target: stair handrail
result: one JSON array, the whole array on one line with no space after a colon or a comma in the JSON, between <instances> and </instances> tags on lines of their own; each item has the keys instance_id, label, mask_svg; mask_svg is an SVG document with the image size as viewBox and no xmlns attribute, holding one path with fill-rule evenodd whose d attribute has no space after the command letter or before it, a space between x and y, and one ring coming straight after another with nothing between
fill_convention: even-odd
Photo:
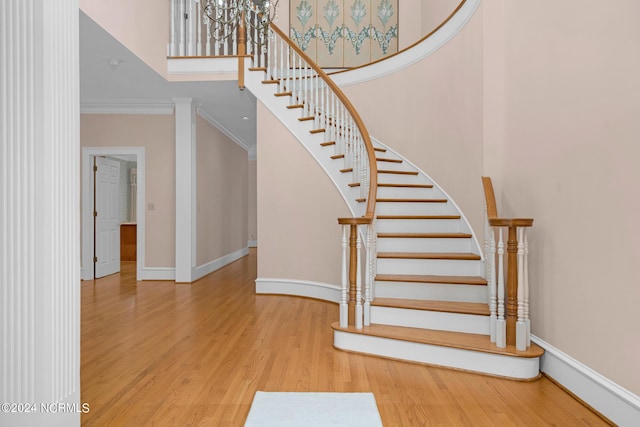
<instances>
[{"instance_id":1,"label":"stair handrail","mask_svg":"<svg viewBox=\"0 0 640 427\"><path fill-rule=\"evenodd\" d=\"M369 186L366 211L363 217L372 220L375 213L376 198L377 192L377 168L375 151L368 131L362 119L355 108L346 95L318 64L316 63L295 44L273 21L270 26L273 31L289 45L307 64L311 66L324 82L330 88L343 104L353 119L363 139L368 158L369 174Z\"/></svg>"},{"instance_id":2,"label":"stair handrail","mask_svg":"<svg viewBox=\"0 0 640 427\"><path fill-rule=\"evenodd\" d=\"M377 192L377 161L374 147L365 124L352 103L336 83L275 24L271 23L267 43L266 67L268 83L278 83L280 96L289 95L293 101L291 108L302 108L304 120L313 120L318 132L324 132L328 144L335 144L338 159L342 157L346 167L343 171L351 171L357 179L363 201L365 197L367 205L361 217L338 218L338 222L342 227L342 259L340 303L340 326L345 327L350 325L360 328L369 324L375 272L375 230L374 221Z\"/></svg>"},{"instance_id":3,"label":"stair handrail","mask_svg":"<svg viewBox=\"0 0 640 427\"><path fill-rule=\"evenodd\" d=\"M515 345L517 350L524 351L531 345L530 334L529 300L528 261L528 238L525 230L533 225L533 218L503 218L498 216L495 197L491 177L481 177L485 196L485 250L486 270L489 288L490 328L491 341L496 343L497 347L503 348L509 345ZM508 229L507 246L506 303L505 296L504 250L503 231L504 227ZM498 240L495 239L495 228L498 232Z\"/></svg>"}]
</instances>

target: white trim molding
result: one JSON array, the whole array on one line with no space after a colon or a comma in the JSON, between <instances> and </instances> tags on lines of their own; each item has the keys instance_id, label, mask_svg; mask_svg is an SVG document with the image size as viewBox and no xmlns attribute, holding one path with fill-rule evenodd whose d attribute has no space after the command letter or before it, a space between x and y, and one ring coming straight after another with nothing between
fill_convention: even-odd
<instances>
[{"instance_id":1,"label":"white trim molding","mask_svg":"<svg viewBox=\"0 0 640 427\"><path fill-rule=\"evenodd\" d=\"M248 246L249 248L253 248L258 247L258 243L257 240L248 240Z\"/></svg>"},{"instance_id":2,"label":"white trim molding","mask_svg":"<svg viewBox=\"0 0 640 427\"><path fill-rule=\"evenodd\" d=\"M249 253L248 247L245 247L230 253L219 258L211 261L195 268L193 275L194 281L199 279L245 256Z\"/></svg>"},{"instance_id":3,"label":"white trim molding","mask_svg":"<svg viewBox=\"0 0 640 427\"><path fill-rule=\"evenodd\" d=\"M158 100L154 101L131 99L121 99L112 101L98 100L91 100L83 101L80 106L80 110L81 114L127 114L150 115L170 115L174 113L174 102L169 99Z\"/></svg>"},{"instance_id":4,"label":"white trim molding","mask_svg":"<svg viewBox=\"0 0 640 427\"><path fill-rule=\"evenodd\" d=\"M297 296L317 299L335 303L339 303L340 299L340 286L325 283L301 280L272 278L256 278L256 294L273 294Z\"/></svg>"},{"instance_id":5,"label":"white trim molding","mask_svg":"<svg viewBox=\"0 0 640 427\"><path fill-rule=\"evenodd\" d=\"M238 57L227 56L227 57L191 58L180 57L168 59L168 75L203 75L216 74L227 75L229 81L237 79L238 71Z\"/></svg>"},{"instance_id":6,"label":"white trim molding","mask_svg":"<svg viewBox=\"0 0 640 427\"><path fill-rule=\"evenodd\" d=\"M143 267L141 270L140 275L138 280L147 281L175 281L175 267Z\"/></svg>"},{"instance_id":7,"label":"white trim molding","mask_svg":"<svg viewBox=\"0 0 640 427\"><path fill-rule=\"evenodd\" d=\"M242 148L248 152L251 152L251 147L247 144L238 136L233 132L224 126L222 123L201 107L197 107L197 114L203 119L223 133L226 136Z\"/></svg>"},{"instance_id":8,"label":"white trim molding","mask_svg":"<svg viewBox=\"0 0 640 427\"><path fill-rule=\"evenodd\" d=\"M418 44L386 59L363 67L330 75L334 82L340 86L346 86L372 80L392 73L408 67L434 53L448 42L463 29L472 17L480 4L480 0L466 0L457 12L443 26L430 36Z\"/></svg>"},{"instance_id":9,"label":"white trim molding","mask_svg":"<svg viewBox=\"0 0 640 427\"><path fill-rule=\"evenodd\" d=\"M532 340L546 351L541 360L541 370L587 404L616 424L622 426L640 426L640 397L623 388L540 338L532 335Z\"/></svg>"}]
</instances>

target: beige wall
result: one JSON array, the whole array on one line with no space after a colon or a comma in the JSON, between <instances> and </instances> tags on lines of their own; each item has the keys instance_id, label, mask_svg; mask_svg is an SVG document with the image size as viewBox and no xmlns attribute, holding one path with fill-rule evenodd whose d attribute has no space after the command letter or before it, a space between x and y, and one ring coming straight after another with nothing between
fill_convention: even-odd
<instances>
[{"instance_id":1,"label":"beige wall","mask_svg":"<svg viewBox=\"0 0 640 427\"><path fill-rule=\"evenodd\" d=\"M248 200L248 162L247 151L236 144L220 131L198 115L196 132L197 139L197 266L202 265L234 252L247 246Z\"/></svg>"},{"instance_id":2,"label":"beige wall","mask_svg":"<svg viewBox=\"0 0 640 427\"><path fill-rule=\"evenodd\" d=\"M449 17L462 1L460 0L428 0L426 1L420 1L421 5L421 30L422 36L430 33Z\"/></svg>"},{"instance_id":3,"label":"beige wall","mask_svg":"<svg viewBox=\"0 0 640 427\"><path fill-rule=\"evenodd\" d=\"M248 240L258 240L257 225L257 160L249 160L248 165Z\"/></svg>"},{"instance_id":4,"label":"beige wall","mask_svg":"<svg viewBox=\"0 0 640 427\"><path fill-rule=\"evenodd\" d=\"M80 9L159 74L167 78L167 47L170 35L170 0L113 0L107 1L79 0Z\"/></svg>"},{"instance_id":5,"label":"beige wall","mask_svg":"<svg viewBox=\"0 0 640 427\"><path fill-rule=\"evenodd\" d=\"M145 147L145 176L146 182L145 193L147 205L153 202L155 209L150 211L145 206L145 224L146 228L145 245L145 267L175 267L175 120L173 115L114 115L82 114L81 118L80 131L80 139L82 147Z\"/></svg>"},{"instance_id":6,"label":"beige wall","mask_svg":"<svg viewBox=\"0 0 640 427\"><path fill-rule=\"evenodd\" d=\"M482 14L476 14L469 24L452 41L429 57L405 69L385 77L343 88L360 113L371 135L405 156L427 173L443 187L462 209L476 232L483 232L483 198L480 179L483 170L482 121Z\"/></svg>"},{"instance_id":7,"label":"beige wall","mask_svg":"<svg viewBox=\"0 0 640 427\"><path fill-rule=\"evenodd\" d=\"M258 101L257 116L258 123L257 188L257 220L259 235L258 278L279 278L305 280L335 284L340 284L340 245L341 231L337 221L337 217L350 216L347 206L327 175L293 135Z\"/></svg>"},{"instance_id":8,"label":"beige wall","mask_svg":"<svg viewBox=\"0 0 640 427\"><path fill-rule=\"evenodd\" d=\"M640 258L640 231L635 223L640 217L640 136L640 28L637 24L640 8L638 0L619 0L614 5L593 0L554 1L543 0L535 2L504 2L505 84L505 137L502 191L502 210L507 215L531 216L536 219L531 235L532 327L533 333L634 393L640 395L640 376L637 365L640 352L640 272L637 263Z\"/></svg>"}]
</instances>

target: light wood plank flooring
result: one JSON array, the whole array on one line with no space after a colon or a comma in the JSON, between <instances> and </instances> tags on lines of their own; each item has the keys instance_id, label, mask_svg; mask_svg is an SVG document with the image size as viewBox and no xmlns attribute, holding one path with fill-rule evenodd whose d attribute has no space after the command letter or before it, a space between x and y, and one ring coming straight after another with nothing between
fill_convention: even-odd
<instances>
[{"instance_id":1,"label":"light wood plank flooring","mask_svg":"<svg viewBox=\"0 0 640 427\"><path fill-rule=\"evenodd\" d=\"M306 391L373 392L385 426L592 426L607 425L604 421L545 377L535 382L520 382L342 352L333 349L331 323L338 320L338 307L334 304L296 297L255 295L256 252L190 285L177 285L172 282L135 282L133 264L123 265L122 273L82 284L82 332L81 397L90 407L90 413L81 415L83 426L243 426L255 391Z\"/></svg>"}]
</instances>

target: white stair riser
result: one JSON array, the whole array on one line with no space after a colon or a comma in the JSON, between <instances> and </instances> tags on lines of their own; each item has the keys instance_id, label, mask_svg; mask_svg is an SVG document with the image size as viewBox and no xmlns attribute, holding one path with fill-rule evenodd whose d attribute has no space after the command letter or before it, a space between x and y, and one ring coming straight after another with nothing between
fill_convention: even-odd
<instances>
[{"instance_id":1,"label":"white stair riser","mask_svg":"<svg viewBox=\"0 0 640 427\"><path fill-rule=\"evenodd\" d=\"M378 182L381 183L404 184L417 184L430 183L424 178L417 175L395 174L390 174L378 173Z\"/></svg>"},{"instance_id":2,"label":"white stair riser","mask_svg":"<svg viewBox=\"0 0 640 427\"><path fill-rule=\"evenodd\" d=\"M453 215L457 214L455 209L450 203L416 202L378 202L376 205L376 211L378 215Z\"/></svg>"},{"instance_id":3,"label":"white stair riser","mask_svg":"<svg viewBox=\"0 0 640 427\"><path fill-rule=\"evenodd\" d=\"M413 168L409 167L406 163L386 162L382 162L378 161L377 166L378 170L385 170L402 171L413 170ZM377 157L393 158L390 156L385 156L387 155L381 156L380 153Z\"/></svg>"},{"instance_id":4,"label":"white stair riser","mask_svg":"<svg viewBox=\"0 0 640 427\"><path fill-rule=\"evenodd\" d=\"M377 243L378 251L383 252L448 252L467 253L471 251L471 238L378 238Z\"/></svg>"},{"instance_id":5,"label":"white stair riser","mask_svg":"<svg viewBox=\"0 0 640 427\"><path fill-rule=\"evenodd\" d=\"M390 187L378 186L378 198L445 198L440 192L435 189L431 188L398 187Z\"/></svg>"},{"instance_id":6,"label":"white stair riser","mask_svg":"<svg viewBox=\"0 0 640 427\"><path fill-rule=\"evenodd\" d=\"M399 308L371 306L371 323L398 326L439 330L477 334L490 335L490 330L489 317L476 315L418 310Z\"/></svg>"},{"instance_id":7,"label":"white stair riser","mask_svg":"<svg viewBox=\"0 0 640 427\"><path fill-rule=\"evenodd\" d=\"M521 358L434 345L404 341L339 331L334 331L334 346L340 349L368 354L377 355L383 357L441 366L511 378L524 380L537 378L539 374L539 358Z\"/></svg>"},{"instance_id":8,"label":"white stair riser","mask_svg":"<svg viewBox=\"0 0 640 427\"><path fill-rule=\"evenodd\" d=\"M393 259L379 258L377 261L377 274L411 274L434 275L451 275L455 276L459 275L468 276L483 276L483 265L482 261L468 260L435 260L413 259Z\"/></svg>"},{"instance_id":9,"label":"white stair riser","mask_svg":"<svg viewBox=\"0 0 640 427\"><path fill-rule=\"evenodd\" d=\"M443 301L458 302L466 302L487 303L488 299L487 287L478 285L461 285L407 282L392 282L376 281L375 286L375 296L379 298L388 298Z\"/></svg>"},{"instance_id":10,"label":"white stair riser","mask_svg":"<svg viewBox=\"0 0 640 427\"><path fill-rule=\"evenodd\" d=\"M381 233L387 232L408 233L455 232L461 232L461 220L448 220L450 219L438 220L410 219L378 219L376 225L376 230Z\"/></svg>"}]
</instances>

